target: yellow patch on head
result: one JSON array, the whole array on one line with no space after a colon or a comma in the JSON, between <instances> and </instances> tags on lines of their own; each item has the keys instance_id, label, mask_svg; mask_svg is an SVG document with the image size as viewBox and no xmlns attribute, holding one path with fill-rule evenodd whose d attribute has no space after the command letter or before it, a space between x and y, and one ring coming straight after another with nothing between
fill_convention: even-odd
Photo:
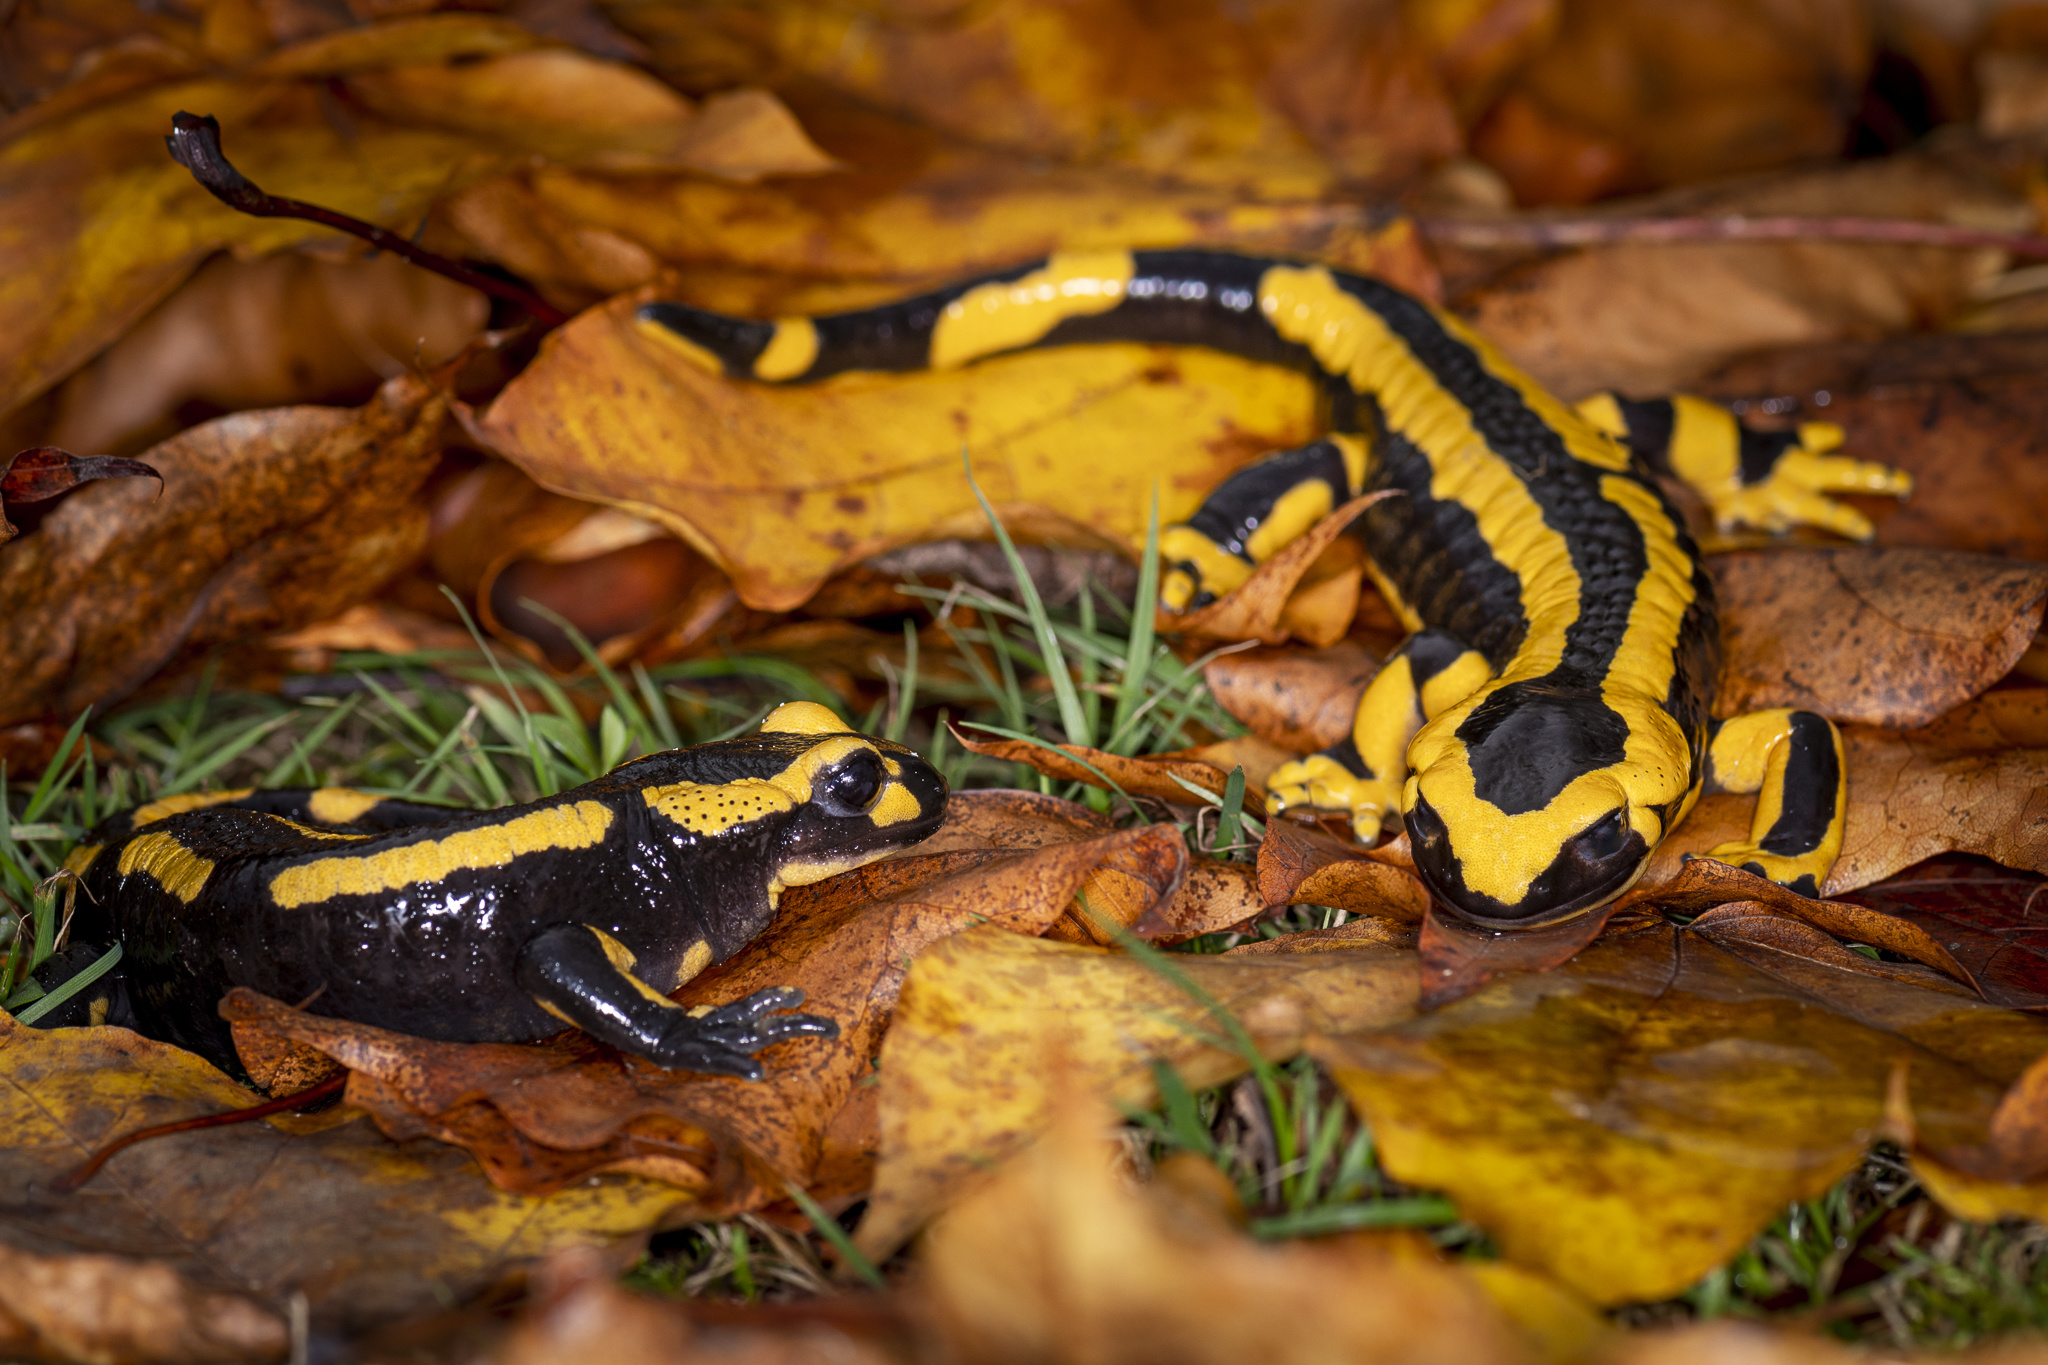
<instances>
[{"instance_id":1,"label":"yellow patch on head","mask_svg":"<svg viewBox=\"0 0 2048 1365\"><path fill-rule=\"evenodd\" d=\"M169 894L188 905L197 898L216 865L213 861L200 857L170 834L157 833L136 836L123 847L117 869L123 877L140 872L148 874Z\"/></svg>"},{"instance_id":2,"label":"yellow patch on head","mask_svg":"<svg viewBox=\"0 0 2048 1365\"><path fill-rule=\"evenodd\" d=\"M885 786L882 794L868 814L876 827L884 827L913 820L921 816L922 808L916 797L901 783L892 781Z\"/></svg>"},{"instance_id":3,"label":"yellow patch on head","mask_svg":"<svg viewBox=\"0 0 2048 1365\"><path fill-rule=\"evenodd\" d=\"M503 867L526 854L595 847L603 841L613 821L613 812L600 802L586 800L537 810L497 823L375 853L324 858L282 870L270 882L271 897L283 908L294 908L343 895L374 895L441 880L455 871Z\"/></svg>"},{"instance_id":4,"label":"yellow patch on head","mask_svg":"<svg viewBox=\"0 0 2048 1365\"><path fill-rule=\"evenodd\" d=\"M935 327L929 347L929 363L934 370L957 367L983 357L1024 347L1042 339L1065 319L1104 313L1122 304L1135 267L1129 251L1056 253L1039 269L1012 281L985 284L968 291L945 308Z\"/></svg>"},{"instance_id":5,"label":"yellow patch on head","mask_svg":"<svg viewBox=\"0 0 2048 1365\"><path fill-rule=\"evenodd\" d=\"M764 719L759 734L789 733L815 735L837 733L851 733L847 724L828 708L815 702L791 701L779 706Z\"/></svg>"},{"instance_id":6,"label":"yellow patch on head","mask_svg":"<svg viewBox=\"0 0 2048 1365\"><path fill-rule=\"evenodd\" d=\"M352 823L381 802L384 798L343 787L323 787L312 792L307 801L307 812L310 818L320 823L334 825Z\"/></svg>"},{"instance_id":7,"label":"yellow patch on head","mask_svg":"<svg viewBox=\"0 0 2048 1365\"><path fill-rule=\"evenodd\" d=\"M255 789L245 788L201 793L187 793L171 795L137 808L132 817L132 825L138 828L174 815L221 805L250 796Z\"/></svg>"},{"instance_id":8,"label":"yellow patch on head","mask_svg":"<svg viewBox=\"0 0 2048 1365\"><path fill-rule=\"evenodd\" d=\"M758 379L766 381L782 381L796 378L810 369L815 361L819 350L819 340L816 326L810 319L800 317L780 320L768 345L753 364L753 374Z\"/></svg>"},{"instance_id":9,"label":"yellow patch on head","mask_svg":"<svg viewBox=\"0 0 2048 1365\"><path fill-rule=\"evenodd\" d=\"M763 779L743 779L721 784L679 783L644 788L643 795L649 807L668 819L697 834L710 836L775 813L792 810L796 803L785 790Z\"/></svg>"}]
</instances>

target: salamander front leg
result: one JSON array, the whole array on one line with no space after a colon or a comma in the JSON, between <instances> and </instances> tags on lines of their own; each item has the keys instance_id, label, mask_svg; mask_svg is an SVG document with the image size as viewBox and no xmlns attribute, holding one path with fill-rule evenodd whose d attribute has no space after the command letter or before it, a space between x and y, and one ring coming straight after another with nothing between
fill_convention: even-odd
<instances>
[{"instance_id":1,"label":"salamander front leg","mask_svg":"<svg viewBox=\"0 0 2048 1365\"><path fill-rule=\"evenodd\" d=\"M1812 711L1777 709L1751 713L1722 723L1710 744L1709 790L1760 794L1749 840L1715 847L1705 856L1743 868L1805 896L1815 897L1842 848L1846 812L1846 768L1840 734L1830 720Z\"/></svg>"},{"instance_id":2,"label":"salamander front leg","mask_svg":"<svg viewBox=\"0 0 2048 1365\"><path fill-rule=\"evenodd\" d=\"M1827 495L1851 492L1907 496L1914 485L1911 475L1884 465L1834 454L1844 443L1844 432L1832 423L1804 423L1792 431L1769 432L1746 429L1727 407L1693 396L1637 401L1600 393L1579 404L1580 414L1630 446L1653 470L1681 479L1708 503L1720 529L1746 526L1776 532L1803 524L1819 527L1853 539L1869 540L1874 528L1863 514Z\"/></svg>"},{"instance_id":3,"label":"salamander front leg","mask_svg":"<svg viewBox=\"0 0 2048 1365\"><path fill-rule=\"evenodd\" d=\"M765 1071L752 1054L773 1044L802 1036L837 1037L839 1027L831 1020L814 1015L774 1013L803 1003L803 991L787 988L763 990L734 1003L698 1015L684 1009L632 974L634 955L613 937L589 925L565 924L542 931L524 945L515 967L518 983L543 1009L606 1043L669 1068L761 1079Z\"/></svg>"},{"instance_id":4,"label":"salamander front leg","mask_svg":"<svg viewBox=\"0 0 2048 1365\"><path fill-rule=\"evenodd\" d=\"M1256 568L1312 528L1317 522L1356 493L1364 476L1366 449L1360 437L1340 433L1301 447L1276 453L1238 470L1215 489L1187 522L1165 528L1160 539L1161 605L1172 613L1198 609L1242 585Z\"/></svg>"},{"instance_id":5,"label":"salamander front leg","mask_svg":"<svg viewBox=\"0 0 2048 1365\"><path fill-rule=\"evenodd\" d=\"M1327 749L1277 768L1267 781L1269 801L1277 809L1302 806L1349 812L1356 837L1367 845L1375 841L1388 814L1397 811L1407 775L1406 750L1419 727L1472 694L1493 675L1485 657L1444 632L1429 628L1408 638L1367 685L1356 708L1351 736Z\"/></svg>"}]
</instances>

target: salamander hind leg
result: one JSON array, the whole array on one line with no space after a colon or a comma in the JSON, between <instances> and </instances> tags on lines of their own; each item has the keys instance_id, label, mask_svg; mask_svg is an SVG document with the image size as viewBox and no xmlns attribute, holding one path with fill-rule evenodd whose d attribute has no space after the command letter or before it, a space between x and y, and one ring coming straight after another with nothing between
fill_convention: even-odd
<instances>
[{"instance_id":1,"label":"salamander hind leg","mask_svg":"<svg viewBox=\"0 0 2048 1365\"><path fill-rule=\"evenodd\" d=\"M753 1054L771 1045L802 1036L837 1037L839 1027L831 1020L810 1014L776 1013L803 1003L803 992L789 988L772 988L700 1014L684 1009L631 973L635 956L613 937L589 925L564 924L542 931L524 945L516 965L517 982L543 1009L604 1042L668 1068L761 1079L765 1072Z\"/></svg>"},{"instance_id":2,"label":"salamander hind leg","mask_svg":"<svg viewBox=\"0 0 2048 1365\"><path fill-rule=\"evenodd\" d=\"M1199 609L1244 584L1256 567L1292 543L1357 491L1364 474L1365 446L1358 437L1340 433L1298 448L1272 454L1235 472L1210 494L1189 521L1165 528L1160 537L1161 605L1171 613Z\"/></svg>"},{"instance_id":3,"label":"salamander hind leg","mask_svg":"<svg viewBox=\"0 0 2048 1365\"><path fill-rule=\"evenodd\" d=\"M1389 814L1397 812L1407 775L1406 748L1422 724L1468 697L1491 677L1494 670L1484 657L1444 631L1427 628L1407 639L1368 684L1355 710L1351 734L1334 746L1277 768L1267 782L1269 801L1277 810L1301 806L1349 813L1356 838L1369 845L1376 840Z\"/></svg>"},{"instance_id":4,"label":"salamander hind leg","mask_svg":"<svg viewBox=\"0 0 2048 1365\"><path fill-rule=\"evenodd\" d=\"M1757 792L1759 797L1749 839L1716 846L1706 856L1745 869L1805 896L1816 896L1841 850L1846 816L1846 767L1840 734L1831 721L1812 711L1777 709L1748 714L1722 723L1710 744L1709 789L1740 793Z\"/></svg>"},{"instance_id":5,"label":"salamander hind leg","mask_svg":"<svg viewBox=\"0 0 2048 1365\"><path fill-rule=\"evenodd\" d=\"M1678 478L1706 500L1720 529L1744 526L1776 532L1807 524L1865 541L1875 530L1863 514L1828 495L1844 493L1886 494L1904 498L1913 488L1912 476L1888 466L1838 455L1845 434L1834 423L1805 423L1790 431L1756 431L1743 426L1728 408L1693 395L1635 402L1603 392L1579 404L1580 415L1626 444L1656 472Z\"/></svg>"}]
</instances>

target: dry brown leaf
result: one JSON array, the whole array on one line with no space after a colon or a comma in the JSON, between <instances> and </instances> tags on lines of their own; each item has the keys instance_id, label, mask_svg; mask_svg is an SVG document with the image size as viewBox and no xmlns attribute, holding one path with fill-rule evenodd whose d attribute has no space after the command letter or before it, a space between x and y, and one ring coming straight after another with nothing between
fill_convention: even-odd
<instances>
[{"instance_id":1,"label":"dry brown leaf","mask_svg":"<svg viewBox=\"0 0 2048 1365\"><path fill-rule=\"evenodd\" d=\"M111 478L150 477L161 487L161 477L152 466L130 459L108 456L78 456L58 447L44 446L20 451L0 466L0 545L14 538L21 530L7 519L8 501L15 503L15 516L24 516L23 508L35 508L23 518L39 524L45 507L37 507L89 482Z\"/></svg>"},{"instance_id":2,"label":"dry brown leaf","mask_svg":"<svg viewBox=\"0 0 2048 1365\"><path fill-rule=\"evenodd\" d=\"M1997 269L1996 253L1814 242L1627 244L1576 251L1515 272L1472 298L1469 314L1474 326L1547 387L1570 400L1609 387L1639 398L1683 390L1738 355L1839 338L1865 337L1932 326L1959 308L1972 284ZM2026 224L2025 212L2013 196L1930 157L1905 155L1613 203L1614 214L1657 216L1724 213L1826 215Z\"/></svg>"},{"instance_id":3,"label":"dry brown leaf","mask_svg":"<svg viewBox=\"0 0 2048 1365\"><path fill-rule=\"evenodd\" d=\"M163 151L172 113L189 108L217 116L236 166L263 188L411 231L428 205L477 181L554 154L575 161L601 155L620 141L620 111L589 95L649 82L630 66L571 53L535 54L542 42L519 26L489 16L450 14L405 19L317 38L271 54L240 80L187 80L124 93L97 105L47 106L16 118L0 154L0 230L14 246L0 296L0 415L49 388L125 332L209 254L226 246L254 256L291 246L329 231L306 221L244 217L216 201ZM515 82L481 129L452 115L435 127L432 116L510 62L549 77ZM714 122L671 94L679 108L678 143L655 148L669 160L704 154L714 170L747 162L729 127L701 146L690 145L691 132ZM408 98L393 100L393 119L378 118L358 105L345 126L329 117L330 80L372 88L397 68ZM779 121L756 119L745 126L789 151L803 138L784 110ZM818 169L813 148L748 168ZM552 111L544 100L566 89L580 94Z\"/></svg>"},{"instance_id":4,"label":"dry brown leaf","mask_svg":"<svg viewBox=\"0 0 2048 1365\"><path fill-rule=\"evenodd\" d=\"M1982 1141L2000 1098L2048 1042L2048 1022L1975 1002L1961 988L1923 969L1869 963L1799 922L1727 908L1695 932L1653 922L1608 935L1553 972L1505 976L1463 1001L1400 1025L1312 1043L1373 1129L1386 1170L1400 1180L1450 1194L1464 1215L1489 1231L1510 1261L1547 1272L1601 1304L1667 1297L1724 1261L1794 1199L1815 1197L1852 1168L1884 1125L1895 1066L1906 1060L1922 1149L1938 1152Z\"/></svg>"},{"instance_id":5,"label":"dry brown leaf","mask_svg":"<svg viewBox=\"0 0 2048 1365\"><path fill-rule=\"evenodd\" d=\"M1259 891L1256 871L1253 865L1198 856L1191 861L1186 880L1175 895L1132 923L1133 930L1142 938L1169 946L1213 932L1240 927L1262 914L1266 908Z\"/></svg>"},{"instance_id":6,"label":"dry brown leaf","mask_svg":"<svg viewBox=\"0 0 2048 1365\"><path fill-rule=\"evenodd\" d=\"M179 415L190 411L227 412L302 404L360 404L372 396L380 383L409 370L434 367L450 359L481 332L488 318L488 300L474 291L392 256L334 261L290 252L250 262L223 255L208 262L127 334L60 386L46 440L78 450L132 453L174 434L190 422Z\"/></svg>"},{"instance_id":7,"label":"dry brown leaf","mask_svg":"<svg viewBox=\"0 0 2048 1365\"><path fill-rule=\"evenodd\" d=\"M1979 693L2007 674L2034 640L2048 595L2048 566L1951 551L1861 547L1836 549L1791 549L1717 556L1709 560L1722 610L1724 661L1715 700L1715 715L1725 717L1772 706L1817 710L1833 719L1899 728L1924 725Z\"/></svg>"},{"instance_id":8,"label":"dry brown leaf","mask_svg":"<svg viewBox=\"0 0 2048 1365\"><path fill-rule=\"evenodd\" d=\"M1243 584L1207 606L1183 613L1158 612L1158 628L1163 632L1234 641L1254 639L1273 646L1293 636L1314 647L1327 647L1343 637L1356 611L1364 569L1363 553L1354 539L1338 539L1365 508L1391 494L1381 492L1350 500L1323 518L1307 532L1257 568Z\"/></svg>"},{"instance_id":9,"label":"dry brown leaf","mask_svg":"<svg viewBox=\"0 0 2048 1365\"><path fill-rule=\"evenodd\" d=\"M1194 1088L1216 1084L1246 1069L1244 1058L1206 1043L1215 1028L1202 1006L1168 976L1132 956L978 928L928 948L913 964L881 1055L881 1142L870 1207L856 1240L872 1256L889 1253L961 1190L984 1179L990 1165L1022 1149L1050 1118L1056 1099L1065 1090L1098 1091L1139 1107L1156 1101L1152 1058L1165 1059ZM1343 952L1319 952L1299 960L1271 955L1173 956L1173 967L1238 1017L1263 1053L1279 1059L1298 1051L1303 1034L1375 1026L1409 1016L1415 1006L1415 957L1360 940Z\"/></svg>"},{"instance_id":10,"label":"dry brown leaf","mask_svg":"<svg viewBox=\"0 0 2048 1365\"><path fill-rule=\"evenodd\" d=\"M1436 273L1410 222L1376 206L1284 198L1254 202L1226 189L1136 181L1127 170L1054 166L973 144L950 144L856 104L804 107L806 126L847 168L829 175L742 185L689 175L623 176L553 167L490 183L453 200L449 217L486 253L534 281L592 300L640 284L665 264L683 301L729 313L765 317L861 308L1061 250L1209 245L1286 256L1304 256L1384 278L1428 298L1437 293Z\"/></svg>"},{"instance_id":11,"label":"dry brown leaf","mask_svg":"<svg viewBox=\"0 0 2048 1365\"><path fill-rule=\"evenodd\" d=\"M892 859L786 894L774 924L739 956L690 983L675 997L688 1006L726 1004L769 986L793 986L805 992L804 1008L839 1022L839 1038L796 1040L764 1055L768 1078L760 1083L662 1069L575 1035L533 1045L438 1043L296 1011L245 991L229 995L229 1017L327 1053L351 1069L349 1098L395 1136L427 1135L468 1148L500 1186L536 1192L572 1187L601 1169L645 1173L693 1192L697 1217L733 1212L781 1199L785 1180L808 1182L821 1159L825 1132L870 1068L910 958L934 941L972 924L996 923L1036 935L1060 917L1093 871L1122 854L1186 859L1177 830L1152 827L1023 850L974 850Z\"/></svg>"},{"instance_id":12,"label":"dry brown leaf","mask_svg":"<svg viewBox=\"0 0 2048 1365\"><path fill-rule=\"evenodd\" d=\"M990 758L1018 762L1059 780L1080 782L1107 791L1106 778L1132 797L1147 797L1177 805L1199 804L1202 798L1181 782L1220 798L1225 794L1230 774L1213 763L1172 754L1129 757L1079 745L1043 746L1013 739L978 739L955 732L953 738L969 751ZM1248 784L1244 796L1244 810L1255 818L1264 818L1263 794Z\"/></svg>"},{"instance_id":13,"label":"dry brown leaf","mask_svg":"<svg viewBox=\"0 0 2048 1365\"><path fill-rule=\"evenodd\" d=\"M290 1343L286 1322L240 1295L199 1290L167 1264L103 1255L40 1255L0 1245L0 1349L11 1358L92 1362L96 1365L257 1365L287 1355Z\"/></svg>"},{"instance_id":14,"label":"dry brown leaf","mask_svg":"<svg viewBox=\"0 0 2048 1365\"><path fill-rule=\"evenodd\" d=\"M1102 837L1114 831L1115 823L1108 817L1074 802L1035 792L1001 789L970 789L951 793L942 825L909 856L921 856L965 850L1020 850Z\"/></svg>"},{"instance_id":15,"label":"dry brown leaf","mask_svg":"<svg viewBox=\"0 0 2048 1365\"><path fill-rule=\"evenodd\" d=\"M347 1110L179 1135L139 1144L115 1156L98 1176L74 1194L54 1194L52 1184L102 1143L140 1127L247 1106L257 1098L193 1055L118 1028L38 1030L0 1018L0 1130L7 1134L5 1161L0 1161L0 1243L42 1256L105 1255L149 1259L175 1271L199 1292L232 1292L280 1306L294 1290L308 1295L315 1330L348 1334L473 1293L520 1261L568 1245L603 1242L644 1231L684 1200L674 1188L652 1181L608 1177L541 1199L503 1193L481 1180L468 1156L437 1144L388 1142Z\"/></svg>"},{"instance_id":16,"label":"dry brown leaf","mask_svg":"<svg viewBox=\"0 0 2048 1365\"><path fill-rule=\"evenodd\" d=\"M666 6L641 1L609 7L614 18L652 47L657 59L692 89L740 82L800 80L952 135L1011 149L1040 160L1102 162L1196 183L1314 195L1343 182L1383 181L1458 150L1458 128L1425 49L1410 35L1401 6L1381 0L1361 5L1319 0L1270 0L1242 12L1203 6L1179 11L1169 24L1132 0L1033 1L964 11L948 6L891 6L857 12L814 0L764 10L737 4Z\"/></svg>"},{"instance_id":17,"label":"dry brown leaf","mask_svg":"<svg viewBox=\"0 0 2048 1365\"><path fill-rule=\"evenodd\" d=\"M2013 872L1971 857L1951 855L1934 858L1828 905L1845 907L1860 917L1855 932L1828 926L1838 937L1888 948L1934 966L1929 956L1895 947L1886 938L1923 938L1956 964L1951 974L1974 985L1987 1000L2019 1008L2048 1008L2048 962L2036 910L2048 899L2047 884L2038 873Z\"/></svg>"},{"instance_id":18,"label":"dry brown leaf","mask_svg":"<svg viewBox=\"0 0 2048 1365\"><path fill-rule=\"evenodd\" d=\"M1267 905L1315 904L1420 926L1431 903L1430 892L1415 874L1404 836L1371 850L1289 817L1270 819L1257 862L1260 895Z\"/></svg>"},{"instance_id":19,"label":"dry brown leaf","mask_svg":"<svg viewBox=\"0 0 2048 1365\"><path fill-rule=\"evenodd\" d=\"M0 617L0 652L11 664L0 682L0 720L72 715L85 706L120 698L169 663L212 645L312 623L366 598L421 550L426 534L426 513L409 501L440 455L447 401L427 381L408 376L392 380L362 409L299 407L230 416L197 427L147 452L146 462L163 474L163 492L145 480L118 480L86 487L56 506L33 532L0 549L0 600L17 606Z\"/></svg>"},{"instance_id":20,"label":"dry brown leaf","mask_svg":"<svg viewBox=\"0 0 2048 1365\"><path fill-rule=\"evenodd\" d=\"M1839 154L1853 109L1841 92L1864 87L1871 59L1871 19L1865 7L1848 0L1790 5L1741 0L1611 0L1598 6L1544 6L1554 18L1542 44L1513 75L1503 96L1473 131L1473 152L1504 174L1522 204L1580 203L1626 191L1690 184ZM1505 26L1490 15L1479 29Z\"/></svg>"},{"instance_id":21,"label":"dry brown leaf","mask_svg":"<svg viewBox=\"0 0 2048 1365\"><path fill-rule=\"evenodd\" d=\"M1260 737L1295 754L1314 752L1336 743L1351 733L1357 700L1382 661L1360 645L1349 641L1319 650L1258 650L1234 652L1211 661L1204 669L1204 680L1223 708Z\"/></svg>"},{"instance_id":22,"label":"dry brown leaf","mask_svg":"<svg viewBox=\"0 0 2048 1365\"><path fill-rule=\"evenodd\" d=\"M1612 903L1563 922L1507 931L1489 930L1464 923L1445 913L1432 900L1422 923L1419 936L1420 1009L1435 1010L1469 995L1504 972L1546 972L1571 959L1607 929L1617 909Z\"/></svg>"},{"instance_id":23,"label":"dry brown leaf","mask_svg":"<svg viewBox=\"0 0 2048 1365\"><path fill-rule=\"evenodd\" d=\"M1475 1280L1404 1239L1359 1238L1260 1246L1209 1207L1162 1181L1135 1188L1112 1169L1108 1115L1089 1111L1080 1090L1062 1106L1061 1119L1038 1145L936 1222L919 1257L919 1279L930 1299L938 1333L960 1359L1003 1363L1060 1360L1227 1362L1403 1361L1418 1365L1520 1365L1533 1356Z\"/></svg>"},{"instance_id":24,"label":"dry brown leaf","mask_svg":"<svg viewBox=\"0 0 2048 1365\"><path fill-rule=\"evenodd\" d=\"M1822 886L1823 894L1834 895L1876 883L1911 865L1946 852L1976 853L2013 868L2048 873L2048 748L1993 750L1953 747L1953 733L1938 726L1929 731L1892 732L1861 726L1844 727L1851 798L1842 854Z\"/></svg>"}]
</instances>

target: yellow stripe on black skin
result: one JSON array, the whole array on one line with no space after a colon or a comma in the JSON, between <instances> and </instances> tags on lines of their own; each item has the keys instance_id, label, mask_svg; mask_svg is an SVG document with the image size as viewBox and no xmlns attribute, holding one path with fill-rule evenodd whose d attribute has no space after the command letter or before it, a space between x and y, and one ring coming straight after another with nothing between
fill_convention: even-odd
<instances>
[{"instance_id":1,"label":"yellow stripe on black skin","mask_svg":"<svg viewBox=\"0 0 2048 1365\"><path fill-rule=\"evenodd\" d=\"M108 933L123 942L126 979L143 1029L234 1068L231 1041L214 1007L233 985L292 1001L315 995L314 1011L429 1038L496 1042L547 1036L568 1018L655 1062L757 1075L752 1053L778 1039L830 1031L829 1021L769 1014L794 1002L787 992L768 992L693 1021L661 993L744 947L772 918L781 888L915 844L937 827L946 802L943 780L908 748L852 733L827 709L799 702L776 712L757 735L638 759L587 785L520 807L484 812L443 810L400 802L319 802L330 810L358 808L354 829L320 829L303 819L315 793L266 791L164 818L136 831L122 817L103 828L105 851L87 867L82 903L105 907ZM664 811L661 793L755 791L766 786L783 799L750 819L689 822ZM364 829L373 818L394 821L390 829Z\"/></svg>"},{"instance_id":2,"label":"yellow stripe on black skin","mask_svg":"<svg viewBox=\"0 0 2048 1365\"><path fill-rule=\"evenodd\" d=\"M1716 846L1706 856L1746 869L1808 896L1815 896L1842 848L1847 808L1847 764L1840 733L1827 718L1808 710L1772 709L1734 718L1720 724L1709 748L1709 789L1759 796L1749 839Z\"/></svg>"},{"instance_id":3,"label":"yellow stripe on black skin","mask_svg":"<svg viewBox=\"0 0 2048 1365\"><path fill-rule=\"evenodd\" d=\"M1378 582L1413 628L1435 628L1473 656L1426 699L1412 674L1370 691L1349 739L1280 783L1282 798L1334 801L1364 828L1379 823L1390 777L1411 768L1401 796L1422 874L1456 911L1487 924L1524 926L1584 912L1622 893L1698 794L1720 642L1710 579L1648 466L1674 464L1670 439L1647 442L1620 400L1578 412L1549 395L1457 320L1375 280L1214 252L1139 252L1104 274L1098 301L1120 283L1122 303L1079 315L1012 344L1132 341L1203 345L1294 367L1325 378L1333 439L1372 453L1342 468L1313 446L1273 456L1237 474L1187 523L1162 534L1163 605L1187 610L1239 584L1308 512L1362 491L1393 491L1353 524ZM1816 426L1797 438L1797 460L1777 449L1760 479L1752 469L1768 441L1735 435L1732 456L1689 437L1675 463L1731 516L1763 515L1856 529L1820 492L1837 485L1897 492L1901 475L1825 455L1835 434ZM1040 277L1041 267L1029 267L869 312L819 319L821 354L806 379L851 369L908 369L930 360L929 339L948 306L979 288ZM641 316L720 353L729 372L745 375L767 332L744 354L730 345L751 324L652 305ZM1687 407L1689 429L1728 431L1709 411ZM1372 763L1359 745L1392 752L1412 727L1404 756ZM1444 708L1418 723L1419 699ZM1070 279L1071 259L1042 269ZM1740 486L1730 502L1728 461Z\"/></svg>"}]
</instances>

